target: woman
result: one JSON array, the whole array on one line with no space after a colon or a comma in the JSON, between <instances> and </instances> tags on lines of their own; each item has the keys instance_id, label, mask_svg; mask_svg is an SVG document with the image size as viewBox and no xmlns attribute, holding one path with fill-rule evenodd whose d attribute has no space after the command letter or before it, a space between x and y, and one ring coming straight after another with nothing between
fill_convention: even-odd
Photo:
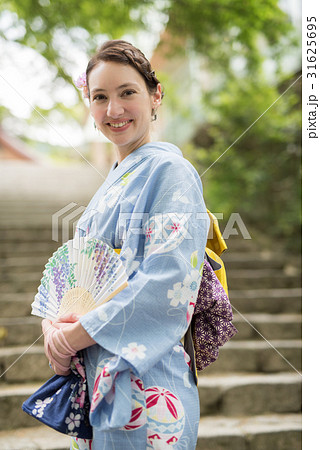
<instances>
[{"instance_id":1,"label":"woman","mask_svg":"<svg viewBox=\"0 0 320 450\"><path fill-rule=\"evenodd\" d=\"M151 141L150 130L163 96L161 85L152 70L149 62L140 51L126 41L107 41L89 62L86 73L87 86L85 94L89 98L91 111L96 127L116 146L118 159L105 181L92 199L78 224L76 235L100 238L113 248L119 249L129 277L129 285L112 300L73 322L74 318L66 316L63 331L67 345L61 345L57 328L50 328L52 322L43 320L47 356L57 374L64 375L69 373L70 355L66 349L77 350L85 349L85 363L91 404L90 421L93 427L92 449L136 450L173 448L193 450L196 446L199 415L198 391L189 364L189 358L180 342L190 323L199 287L209 224L203 199L200 178L190 163L184 159L179 149L170 143ZM85 448L88 443L73 437L73 448Z\"/></svg>"}]
</instances>

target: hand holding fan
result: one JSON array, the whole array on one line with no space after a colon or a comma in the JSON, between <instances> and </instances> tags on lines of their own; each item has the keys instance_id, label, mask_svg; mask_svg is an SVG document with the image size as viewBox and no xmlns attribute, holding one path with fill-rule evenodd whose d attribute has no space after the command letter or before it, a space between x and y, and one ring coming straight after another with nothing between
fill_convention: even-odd
<instances>
[{"instance_id":1,"label":"hand holding fan","mask_svg":"<svg viewBox=\"0 0 320 450\"><path fill-rule=\"evenodd\" d=\"M70 240L59 248L51 257L45 267L39 288L32 305L32 314L55 321L64 314L73 312L82 315L108 301L127 286L127 275L120 259L114 250L98 239L80 238L76 240ZM83 359L81 353L72 357L71 368L71 374L67 376L55 375L22 404L23 410L40 421L60 432L86 439L92 439L92 428L89 422L89 412L90 408Z\"/></svg>"}]
</instances>

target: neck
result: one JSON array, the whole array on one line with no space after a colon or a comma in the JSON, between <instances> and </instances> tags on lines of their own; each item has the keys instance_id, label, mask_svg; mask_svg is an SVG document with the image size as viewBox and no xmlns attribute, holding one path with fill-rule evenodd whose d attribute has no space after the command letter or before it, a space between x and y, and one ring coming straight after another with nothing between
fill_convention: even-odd
<instances>
[{"instance_id":1,"label":"neck","mask_svg":"<svg viewBox=\"0 0 320 450\"><path fill-rule=\"evenodd\" d=\"M133 146L131 147L120 146L116 146L117 160L119 165L129 154L130 154L139 148L143 145L150 142L151 141L150 136L148 136L143 139L142 139Z\"/></svg>"}]
</instances>

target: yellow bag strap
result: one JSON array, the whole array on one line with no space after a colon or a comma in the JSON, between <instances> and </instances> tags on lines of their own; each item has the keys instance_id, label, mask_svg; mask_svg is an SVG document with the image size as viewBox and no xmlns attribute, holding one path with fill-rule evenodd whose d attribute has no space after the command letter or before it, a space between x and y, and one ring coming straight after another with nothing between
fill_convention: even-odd
<instances>
[{"instance_id":1,"label":"yellow bag strap","mask_svg":"<svg viewBox=\"0 0 320 450\"><path fill-rule=\"evenodd\" d=\"M215 270L215 273L226 293L228 296L228 290L226 272L224 264L221 258L214 252L208 248L206 246L206 252L211 259L212 259L221 265L221 269Z\"/></svg>"},{"instance_id":2,"label":"yellow bag strap","mask_svg":"<svg viewBox=\"0 0 320 450\"><path fill-rule=\"evenodd\" d=\"M209 216L210 222L209 232L208 234L209 238L208 238L206 247L213 251L214 252L219 256L227 249L227 246L223 238L219 228L218 221L214 215L207 208L207 212Z\"/></svg>"},{"instance_id":3,"label":"yellow bag strap","mask_svg":"<svg viewBox=\"0 0 320 450\"><path fill-rule=\"evenodd\" d=\"M228 248L223 238L219 228L218 221L214 215L207 209L210 221L209 233L208 234L209 238L208 238L205 250L209 257L217 262L221 265L221 268L215 272L215 273L226 293L228 296L228 290L226 272L224 264L220 257L220 255Z\"/></svg>"}]
</instances>

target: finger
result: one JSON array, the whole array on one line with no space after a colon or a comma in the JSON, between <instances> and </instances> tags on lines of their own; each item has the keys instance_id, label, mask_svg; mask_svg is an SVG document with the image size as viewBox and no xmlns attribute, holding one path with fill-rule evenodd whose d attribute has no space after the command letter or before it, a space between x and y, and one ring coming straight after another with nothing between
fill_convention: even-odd
<instances>
[{"instance_id":1,"label":"finger","mask_svg":"<svg viewBox=\"0 0 320 450\"><path fill-rule=\"evenodd\" d=\"M43 320L42 321L42 330L45 335L51 328L52 330L52 323L49 319L45 319Z\"/></svg>"},{"instance_id":2,"label":"finger","mask_svg":"<svg viewBox=\"0 0 320 450\"><path fill-rule=\"evenodd\" d=\"M56 323L72 323L76 322L80 319L81 315L74 313L69 313L60 317Z\"/></svg>"},{"instance_id":3,"label":"finger","mask_svg":"<svg viewBox=\"0 0 320 450\"><path fill-rule=\"evenodd\" d=\"M51 363L53 367L55 372L59 375L66 375L70 373L71 372L70 370L71 358L60 358L53 354L53 356L51 360Z\"/></svg>"},{"instance_id":4,"label":"finger","mask_svg":"<svg viewBox=\"0 0 320 450\"><path fill-rule=\"evenodd\" d=\"M62 376L66 376L70 374L71 372L71 370L70 369L66 371L63 371L58 368L53 364L55 363L50 363L52 364L52 368L56 374Z\"/></svg>"},{"instance_id":5,"label":"finger","mask_svg":"<svg viewBox=\"0 0 320 450\"><path fill-rule=\"evenodd\" d=\"M75 322L59 322L55 324L55 329L64 329L66 328L71 326L69 325L73 325L71 324Z\"/></svg>"},{"instance_id":6,"label":"finger","mask_svg":"<svg viewBox=\"0 0 320 450\"><path fill-rule=\"evenodd\" d=\"M51 365L52 366L53 357L49 346L48 343L45 342L45 348L44 346L45 352L45 354Z\"/></svg>"},{"instance_id":7,"label":"finger","mask_svg":"<svg viewBox=\"0 0 320 450\"><path fill-rule=\"evenodd\" d=\"M47 319L46 319L42 321L42 329L44 336L44 350L46 355L48 359L50 359L49 352L49 343L48 345L49 339L49 335L51 331L52 333L52 327L51 322Z\"/></svg>"}]
</instances>

